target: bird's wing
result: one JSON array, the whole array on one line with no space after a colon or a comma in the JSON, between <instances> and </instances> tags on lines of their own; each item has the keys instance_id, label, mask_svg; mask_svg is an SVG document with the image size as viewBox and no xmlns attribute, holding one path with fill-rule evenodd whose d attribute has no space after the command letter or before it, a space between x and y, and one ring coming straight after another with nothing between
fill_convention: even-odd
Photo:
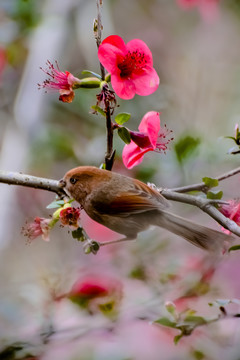
<instances>
[{"instance_id":1,"label":"bird's wing","mask_svg":"<svg viewBox=\"0 0 240 360\"><path fill-rule=\"evenodd\" d=\"M130 214L139 213L158 209L162 210L168 208L168 202L158 191L151 188L145 184L140 181L135 181L134 188L128 191L120 193L119 195L115 197L113 201L105 203L103 202L99 203L97 200L93 206L99 211L103 213L111 215L126 216Z\"/></svg>"}]
</instances>

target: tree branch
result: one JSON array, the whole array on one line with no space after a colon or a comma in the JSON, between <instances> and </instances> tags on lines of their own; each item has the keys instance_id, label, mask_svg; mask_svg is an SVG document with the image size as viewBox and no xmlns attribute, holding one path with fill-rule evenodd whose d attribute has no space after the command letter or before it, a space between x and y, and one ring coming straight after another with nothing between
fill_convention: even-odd
<instances>
[{"instance_id":1,"label":"tree branch","mask_svg":"<svg viewBox=\"0 0 240 360\"><path fill-rule=\"evenodd\" d=\"M166 199L183 203L189 204L197 207L206 213L224 227L234 234L240 237L240 227L233 221L223 215L213 204L225 203L224 201L207 199L200 196L196 196L188 194L184 194L171 190L156 188ZM0 183L4 183L10 185L18 185L35 188L45 190L56 193L59 197L67 196L57 180L43 178L14 172L0 171ZM222 179L232 176L238 173L240 169L239 168L234 170L218 177Z\"/></svg>"},{"instance_id":2,"label":"tree branch","mask_svg":"<svg viewBox=\"0 0 240 360\"><path fill-rule=\"evenodd\" d=\"M180 187L172 188L171 191L182 193L193 191L201 191L205 192L209 190L209 189L204 182ZM221 175L217 177L215 177L216 180L221 181L231 177L239 173L240 173L240 167L237 168Z\"/></svg>"},{"instance_id":3,"label":"tree branch","mask_svg":"<svg viewBox=\"0 0 240 360\"><path fill-rule=\"evenodd\" d=\"M14 172L4 171L0 171L0 183L4 183L10 185L19 185L32 188L46 190L46 191L55 192L58 196L62 197L63 196L67 196L63 189L59 186L59 181L51 179L48 179L20 173Z\"/></svg>"},{"instance_id":4,"label":"tree branch","mask_svg":"<svg viewBox=\"0 0 240 360\"><path fill-rule=\"evenodd\" d=\"M217 203L223 203L218 200L216 201L204 198L199 196L195 196L187 194L183 194L169 190L157 189L166 199L183 203L189 204L195 206L199 208L206 213L215 220L221 225L228 230L238 236L240 236L240 227L233 221L226 217L212 204Z\"/></svg>"}]
</instances>

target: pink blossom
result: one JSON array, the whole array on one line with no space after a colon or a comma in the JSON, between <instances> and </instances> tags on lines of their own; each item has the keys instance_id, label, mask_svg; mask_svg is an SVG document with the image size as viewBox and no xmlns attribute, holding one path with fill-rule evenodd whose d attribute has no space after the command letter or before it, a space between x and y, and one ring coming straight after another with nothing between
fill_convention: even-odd
<instances>
[{"instance_id":1,"label":"pink blossom","mask_svg":"<svg viewBox=\"0 0 240 360\"><path fill-rule=\"evenodd\" d=\"M46 64L48 68L44 70L42 67L41 69L50 77L44 81L43 84L38 84L39 88L43 88L46 89L46 92L50 90L57 91L59 92L60 96L59 95L59 100L64 102L71 103L73 100L75 95L74 90L75 87L77 87L77 84L80 84L81 80L73 76L70 72L66 71L64 72L60 71L57 61L56 64L56 69L53 64L48 60Z\"/></svg>"},{"instance_id":2,"label":"pink blossom","mask_svg":"<svg viewBox=\"0 0 240 360\"><path fill-rule=\"evenodd\" d=\"M4 70L7 63L7 58L5 49L4 49L0 47L0 76L1 76Z\"/></svg>"},{"instance_id":3,"label":"pink blossom","mask_svg":"<svg viewBox=\"0 0 240 360\"><path fill-rule=\"evenodd\" d=\"M80 212L80 208L68 207L67 208L63 208L60 212L59 217L62 225L64 226L68 226L73 230L79 227Z\"/></svg>"},{"instance_id":4,"label":"pink blossom","mask_svg":"<svg viewBox=\"0 0 240 360\"><path fill-rule=\"evenodd\" d=\"M79 279L73 286L69 294L69 298L75 303L82 307L87 309L91 313L99 312L100 311L109 316L112 312L120 302L122 298L122 283L117 279L104 275L92 275L87 275Z\"/></svg>"},{"instance_id":5,"label":"pink blossom","mask_svg":"<svg viewBox=\"0 0 240 360\"><path fill-rule=\"evenodd\" d=\"M203 19L207 21L211 21L215 19L218 15L219 5L219 0L177 0L178 5L185 10L195 7L197 8L201 15Z\"/></svg>"},{"instance_id":6,"label":"pink blossom","mask_svg":"<svg viewBox=\"0 0 240 360\"><path fill-rule=\"evenodd\" d=\"M152 54L149 48L142 40L136 39L132 40L126 44L124 42L122 38L116 35L112 35L103 40L103 41L99 48L98 54L99 60L111 75L111 83L114 90L119 97L123 99L131 99L137 94L143 96L151 95L158 87L159 83L159 78L153 66Z\"/></svg>"},{"instance_id":7,"label":"pink blossom","mask_svg":"<svg viewBox=\"0 0 240 360\"><path fill-rule=\"evenodd\" d=\"M42 239L45 241L49 241L49 232L51 228L50 224L52 220L44 218L36 217L34 220L34 222L29 224L26 224L26 226L22 228L22 234L25 236L31 241L40 236L42 236Z\"/></svg>"},{"instance_id":8,"label":"pink blossom","mask_svg":"<svg viewBox=\"0 0 240 360\"><path fill-rule=\"evenodd\" d=\"M150 151L161 152L165 152L169 143L174 138L166 138L172 131L167 129L166 125L161 129L160 122L160 113L153 111L151 111L145 114L139 126L139 132L134 132L130 131L131 143L125 146L122 154L123 162L126 167L130 169L135 166L141 163L143 159L144 154Z\"/></svg>"},{"instance_id":9,"label":"pink blossom","mask_svg":"<svg viewBox=\"0 0 240 360\"><path fill-rule=\"evenodd\" d=\"M229 199L228 204L225 204L221 205L220 210L221 213L226 217L233 221L239 226L240 226L240 201L234 200L230 200ZM230 231L224 228L222 228L222 231L228 234L230 234Z\"/></svg>"}]
</instances>

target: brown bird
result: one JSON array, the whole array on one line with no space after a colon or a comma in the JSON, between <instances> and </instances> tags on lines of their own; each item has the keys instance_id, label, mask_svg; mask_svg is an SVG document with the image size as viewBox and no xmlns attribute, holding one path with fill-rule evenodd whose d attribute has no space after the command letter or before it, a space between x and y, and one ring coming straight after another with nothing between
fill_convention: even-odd
<instances>
[{"instance_id":1,"label":"brown bird","mask_svg":"<svg viewBox=\"0 0 240 360\"><path fill-rule=\"evenodd\" d=\"M169 202L156 190L138 180L116 173L90 166L81 166L68 171L60 181L60 185L65 189L67 193L75 199L92 219L114 231L124 235L125 237L117 241L136 239L139 232L146 230L151 225L158 226L182 237L196 246L217 253L224 248L224 243L229 241L229 236L223 233L208 228L190 221L171 213L165 210L169 207Z\"/></svg>"}]
</instances>

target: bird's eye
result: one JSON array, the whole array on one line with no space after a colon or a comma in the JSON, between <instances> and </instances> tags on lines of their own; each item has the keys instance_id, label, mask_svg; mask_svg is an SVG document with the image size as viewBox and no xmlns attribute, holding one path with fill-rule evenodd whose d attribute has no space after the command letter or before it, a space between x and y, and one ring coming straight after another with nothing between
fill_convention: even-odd
<instances>
[{"instance_id":1,"label":"bird's eye","mask_svg":"<svg viewBox=\"0 0 240 360\"><path fill-rule=\"evenodd\" d=\"M70 183L73 184L75 184L77 181L77 179L73 177L70 178Z\"/></svg>"}]
</instances>

